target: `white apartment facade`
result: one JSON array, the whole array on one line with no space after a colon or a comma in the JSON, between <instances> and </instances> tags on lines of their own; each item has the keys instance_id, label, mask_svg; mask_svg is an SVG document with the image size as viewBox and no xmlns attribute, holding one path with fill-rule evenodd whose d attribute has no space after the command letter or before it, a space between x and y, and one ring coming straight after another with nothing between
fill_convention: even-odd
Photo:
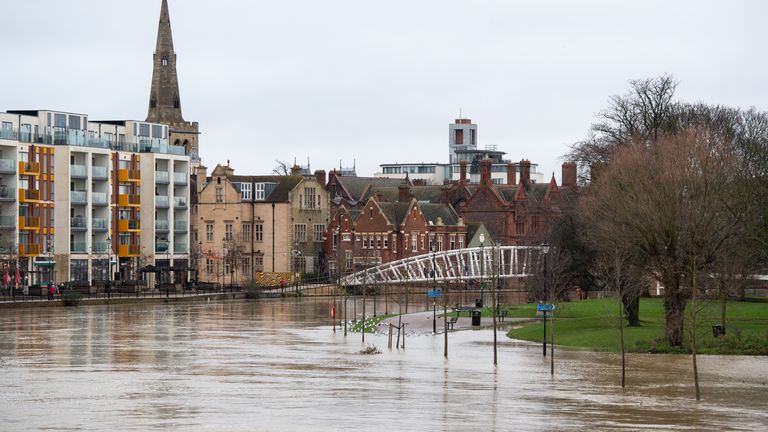
<instances>
[{"instance_id":1,"label":"white apartment facade","mask_svg":"<svg viewBox=\"0 0 768 432\"><path fill-rule=\"evenodd\" d=\"M1 282L16 285L16 268L20 276L20 285L68 282L95 286L110 281L136 281L144 277L141 268L150 265L179 271L164 273L176 279L185 279L184 269L189 266L189 181L190 161L183 148L168 144L168 126L140 121L89 121L87 115L57 111L40 110L0 112L0 261Z\"/></svg>"}]
</instances>

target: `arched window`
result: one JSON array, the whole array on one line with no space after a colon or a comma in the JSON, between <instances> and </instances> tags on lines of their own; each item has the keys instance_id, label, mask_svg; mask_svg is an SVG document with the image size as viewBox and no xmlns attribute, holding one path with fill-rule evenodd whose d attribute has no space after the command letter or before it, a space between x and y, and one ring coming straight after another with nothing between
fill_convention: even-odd
<instances>
[{"instance_id":1,"label":"arched window","mask_svg":"<svg viewBox=\"0 0 768 432\"><path fill-rule=\"evenodd\" d=\"M167 66L168 64L168 57L167 53L164 53L162 57L162 66Z\"/></svg>"},{"instance_id":2,"label":"arched window","mask_svg":"<svg viewBox=\"0 0 768 432\"><path fill-rule=\"evenodd\" d=\"M186 148L188 148L189 144L189 140L185 139L183 143L183 146Z\"/></svg>"},{"instance_id":3,"label":"arched window","mask_svg":"<svg viewBox=\"0 0 768 432\"><path fill-rule=\"evenodd\" d=\"M180 144L180 140L178 139L177 139L174 141L174 145L177 146L181 145Z\"/></svg>"},{"instance_id":4,"label":"arched window","mask_svg":"<svg viewBox=\"0 0 768 432\"><path fill-rule=\"evenodd\" d=\"M150 103L150 108L156 108L157 103L155 95L154 94L151 96Z\"/></svg>"},{"instance_id":5,"label":"arched window","mask_svg":"<svg viewBox=\"0 0 768 432\"><path fill-rule=\"evenodd\" d=\"M174 108L180 108L180 100L178 96L177 95L174 99Z\"/></svg>"}]
</instances>

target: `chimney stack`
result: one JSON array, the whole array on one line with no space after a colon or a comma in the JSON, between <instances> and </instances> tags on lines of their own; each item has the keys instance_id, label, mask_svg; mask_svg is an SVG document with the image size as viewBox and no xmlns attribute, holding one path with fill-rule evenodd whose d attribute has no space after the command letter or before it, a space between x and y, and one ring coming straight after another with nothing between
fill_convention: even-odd
<instances>
[{"instance_id":1,"label":"chimney stack","mask_svg":"<svg viewBox=\"0 0 768 432\"><path fill-rule=\"evenodd\" d=\"M316 170L314 174L315 174L315 176L316 180L321 187L325 187L326 185L326 174L325 170Z\"/></svg>"},{"instance_id":2,"label":"chimney stack","mask_svg":"<svg viewBox=\"0 0 768 432\"><path fill-rule=\"evenodd\" d=\"M525 159L524 159L520 161L520 170L521 182L526 183L530 183L530 168L531 164L529 160Z\"/></svg>"},{"instance_id":3,"label":"chimney stack","mask_svg":"<svg viewBox=\"0 0 768 432\"><path fill-rule=\"evenodd\" d=\"M465 186L467 185L467 161L463 160L461 161L460 162L460 185Z\"/></svg>"},{"instance_id":4,"label":"chimney stack","mask_svg":"<svg viewBox=\"0 0 768 432\"><path fill-rule=\"evenodd\" d=\"M576 163L570 162L564 162L562 165L562 172L561 185L564 187L576 187L577 181L577 167Z\"/></svg>"},{"instance_id":5,"label":"chimney stack","mask_svg":"<svg viewBox=\"0 0 768 432\"><path fill-rule=\"evenodd\" d=\"M516 183L516 168L514 163L512 162L508 162L507 167L507 184L510 185L515 185Z\"/></svg>"},{"instance_id":6,"label":"chimney stack","mask_svg":"<svg viewBox=\"0 0 768 432\"><path fill-rule=\"evenodd\" d=\"M481 179L480 181L481 185L485 185L490 186L493 184L491 176L491 172L492 160L488 158L486 158L480 161L481 169Z\"/></svg>"},{"instance_id":7,"label":"chimney stack","mask_svg":"<svg viewBox=\"0 0 768 432\"><path fill-rule=\"evenodd\" d=\"M410 188L408 185L402 184L398 186L398 201L401 202L410 202L412 197L411 198Z\"/></svg>"}]
</instances>

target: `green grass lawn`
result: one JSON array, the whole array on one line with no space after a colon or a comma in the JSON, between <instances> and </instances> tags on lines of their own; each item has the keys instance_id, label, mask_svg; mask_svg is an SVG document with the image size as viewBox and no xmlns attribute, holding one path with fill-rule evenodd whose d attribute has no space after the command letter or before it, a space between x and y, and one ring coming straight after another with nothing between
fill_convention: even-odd
<instances>
[{"instance_id":1,"label":"green grass lawn","mask_svg":"<svg viewBox=\"0 0 768 432\"><path fill-rule=\"evenodd\" d=\"M383 315L372 316L366 317L364 325L362 321L350 321L350 325L347 331L354 332L360 332L364 328L366 333L375 333L379 323L385 319L397 315L393 314L381 314Z\"/></svg>"},{"instance_id":2,"label":"green grass lawn","mask_svg":"<svg viewBox=\"0 0 768 432\"><path fill-rule=\"evenodd\" d=\"M768 303L760 302L731 302L727 303L727 337L713 338L711 326L719 323L720 311L719 303L708 303L705 309L699 313L697 332L700 347L699 351L704 353L739 354L768 354ZM556 344L599 351L620 351L618 320L619 306L614 298L558 303L554 324ZM677 351L663 344L664 328L663 300L656 298L642 298L640 305L641 327L625 327L625 346L628 351L647 352L672 352ZM539 321L511 330L507 335L513 338L532 341L541 341L543 336L543 325ZM510 316L535 317L535 305L524 305L510 310ZM682 351L690 351L686 345Z\"/></svg>"}]
</instances>

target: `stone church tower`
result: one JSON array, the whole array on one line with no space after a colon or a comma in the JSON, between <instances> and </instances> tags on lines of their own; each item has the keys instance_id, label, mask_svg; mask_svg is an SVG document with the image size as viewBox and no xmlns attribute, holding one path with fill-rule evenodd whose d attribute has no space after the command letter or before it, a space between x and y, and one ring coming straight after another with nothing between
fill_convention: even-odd
<instances>
[{"instance_id":1,"label":"stone church tower","mask_svg":"<svg viewBox=\"0 0 768 432\"><path fill-rule=\"evenodd\" d=\"M174 50L167 0L162 0L156 48L153 57L153 72L148 113L146 121L150 122L168 124L170 133L170 143L174 145L183 146L186 154L190 155L192 164L196 165L200 164L198 143L199 131L198 122L186 122L182 115L178 81L176 67L176 54Z\"/></svg>"}]
</instances>

